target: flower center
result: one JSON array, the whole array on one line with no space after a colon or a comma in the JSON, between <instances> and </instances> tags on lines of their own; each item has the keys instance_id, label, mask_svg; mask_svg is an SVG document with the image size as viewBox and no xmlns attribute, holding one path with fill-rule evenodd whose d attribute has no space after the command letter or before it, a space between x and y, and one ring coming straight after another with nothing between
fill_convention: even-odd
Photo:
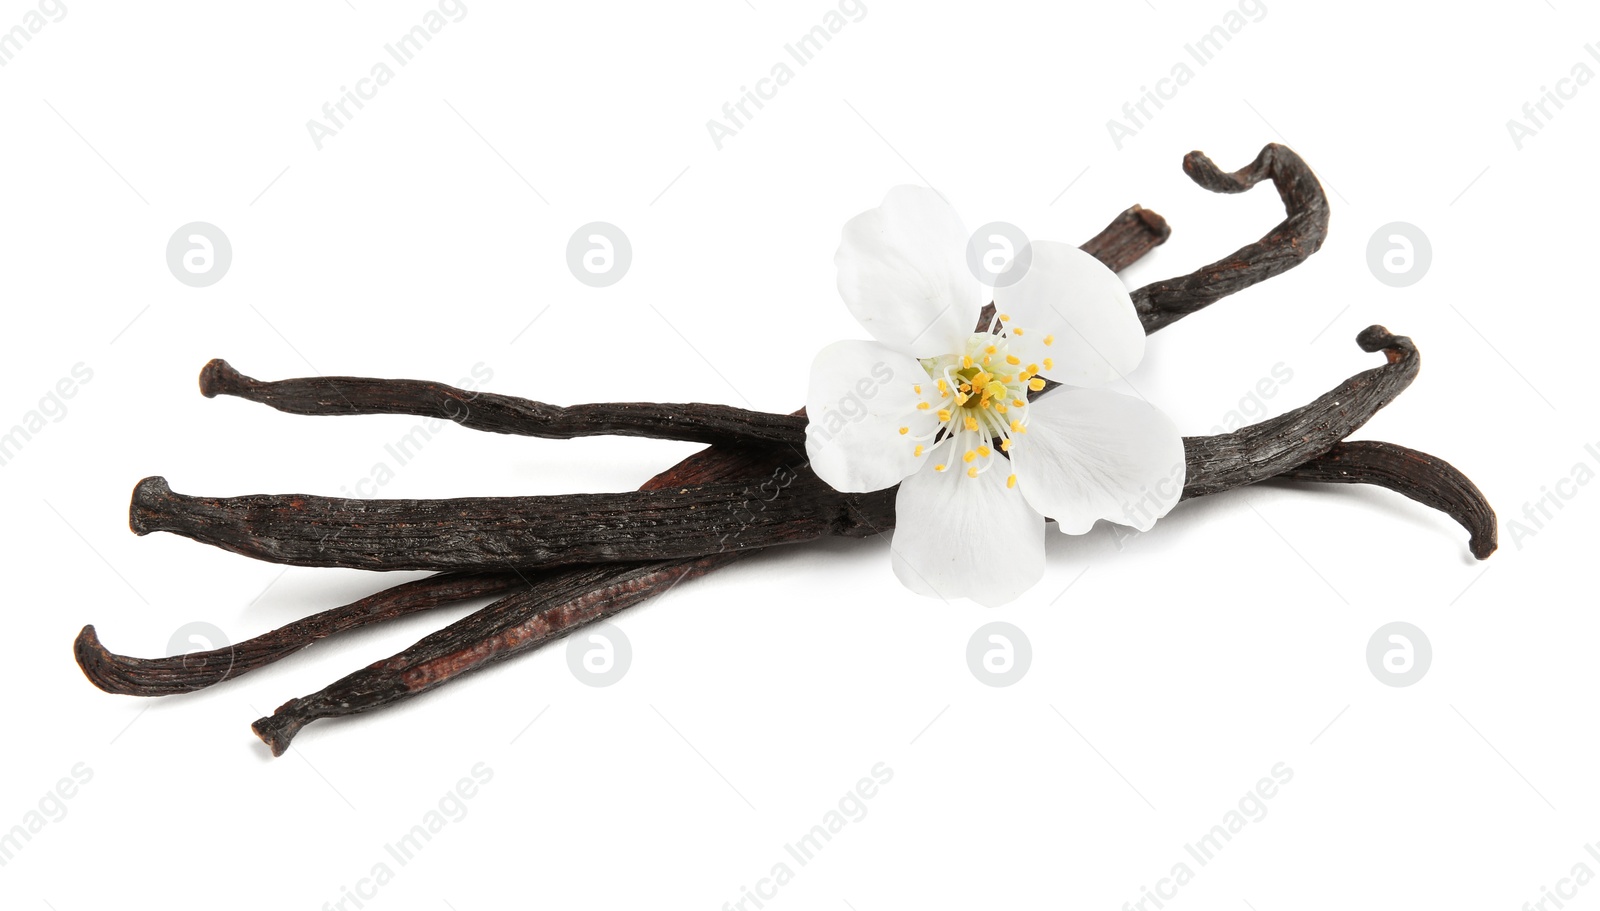
<instances>
[{"instance_id":1,"label":"flower center","mask_svg":"<svg viewBox=\"0 0 1600 911\"><path fill-rule=\"evenodd\" d=\"M1009 452L1014 437L1027 432L1029 406L1027 393L1044 388L1038 363L1026 363L1016 350L1025 330L1009 325L1009 317L1001 313L997 319L1003 330L973 333L958 352L920 360L931 382L915 385L919 410L935 412L939 422L932 431L910 438L919 457L926 453L940 472L957 466L958 460L969 478L976 478L1004 458L995 458L995 450ZM1008 475L1007 486L1014 488L1018 479L1014 473ZM909 435L909 427L902 427L900 433ZM1049 345L1053 339L1046 337L1043 344Z\"/></svg>"}]
</instances>

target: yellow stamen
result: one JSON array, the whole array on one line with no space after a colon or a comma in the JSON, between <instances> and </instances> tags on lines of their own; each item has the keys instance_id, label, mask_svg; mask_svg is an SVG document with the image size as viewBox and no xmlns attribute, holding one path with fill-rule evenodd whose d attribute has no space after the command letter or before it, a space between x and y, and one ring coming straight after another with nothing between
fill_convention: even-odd
<instances>
[{"instance_id":1,"label":"yellow stamen","mask_svg":"<svg viewBox=\"0 0 1600 911\"><path fill-rule=\"evenodd\" d=\"M938 419L942 422L948 422L951 418L951 412L947 409L942 409L937 412Z\"/></svg>"},{"instance_id":2,"label":"yellow stamen","mask_svg":"<svg viewBox=\"0 0 1600 911\"><path fill-rule=\"evenodd\" d=\"M986 458L990 457L992 454L992 450L986 445L979 447L977 451L980 456Z\"/></svg>"},{"instance_id":3,"label":"yellow stamen","mask_svg":"<svg viewBox=\"0 0 1600 911\"><path fill-rule=\"evenodd\" d=\"M1027 403L1022 399L1018 398L1013 400L1012 404L1017 407L1022 407Z\"/></svg>"},{"instance_id":4,"label":"yellow stamen","mask_svg":"<svg viewBox=\"0 0 1600 911\"><path fill-rule=\"evenodd\" d=\"M920 402L916 406L918 410L930 410L932 405L928 402L924 401Z\"/></svg>"},{"instance_id":5,"label":"yellow stamen","mask_svg":"<svg viewBox=\"0 0 1600 911\"><path fill-rule=\"evenodd\" d=\"M1019 328L1014 328L1010 330L1010 334L1021 337L1025 332Z\"/></svg>"},{"instance_id":6,"label":"yellow stamen","mask_svg":"<svg viewBox=\"0 0 1600 911\"><path fill-rule=\"evenodd\" d=\"M972 360L970 356L963 354L962 359L963 369L970 369L972 366Z\"/></svg>"},{"instance_id":7,"label":"yellow stamen","mask_svg":"<svg viewBox=\"0 0 1600 911\"><path fill-rule=\"evenodd\" d=\"M920 384L916 384L918 385L914 385L914 392L918 395L922 395L922 388Z\"/></svg>"},{"instance_id":8,"label":"yellow stamen","mask_svg":"<svg viewBox=\"0 0 1600 911\"><path fill-rule=\"evenodd\" d=\"M972 431L974 432L978 430L978 423L976 418L968 414L965 419L965 426L968 431Z\"/></svg>"},{"instance_id":9,"label":"yellow stamen","mask_svg":"<svg viewBox=\"0 0 1600 911\"><path fill-rule=\"evenodd\" d=\"M1010 315L1002 313L998 315L1001 322L1006 322L1010 320Z\"/></svg>"},{"instance_id":10,"label":"yellow stamen","mask_svg":"<svg viewBox=\"0 0 1600 911\"><path fill-rule=\"evenodd\" d=\"M997 353L997 346L993 345L988 345L985 349L986 354L992 355Z\"/></svg>"},{"instance_id":11,"label":"yellow stamen","mask_svg":"<svg viewBox=\"0 0 1600 911\"><path fill-rule=\"evenodd\" d=\"M1020 358L1015 355L1009 354L1006 357L1007 363L1014 366L1020 364L1021 362Z\"/></svg>"},{"instance_id":12,"label":"yellow stamen","mask_svg":"<svg viewBox=\"0 0 1600 911\"><path fill-rule=\"evenodd\" d=\"M1045 358L1043 362L1044 368L1054 370L1054 362L1052 358Z\"/></svg>"},{"instance_id":13,"label":"yellow stamen","mask_svg":"<svg viewBox=\"0 0 1600 911\"><path fill-rule=\"evenodd\" d=\"M1010 430L1014 433L1027 433L1026 428L1021 423L1020 419L1013 419L1010 423Z\"/></svg>"},{"instance_id":14,"label":"yellow stamen","mask_svg":"<svg viewBox=\"0 0 1600 911\"><path fill-rule=\"evenodd\" d=\"M1039 391L1044 389L1046 384L1045 380L1041 378L1035 377L1028 381L1029 388L1034 391Z\"/></svg>"},{"instance_id":15,"label":"yellow stamen","mask_svg":"<svg viewBox=\"0 0 1600 911\"><path fill-rule=\"evenodd\" d=\"M923 446L919 444L914 448L914 456L919 457L923 455Z\"/></svg>"},{"instance_id":16,"label":"yellow stamen","mask_svg":"<svg viewBox=\"0 0 1600 911\"><path fill-rule=\"evenodd\" d=\"M963 461L967 463L973 462L977 456L977 452L973 450L968 450L963 456Z\"/></svg>"},{"instance_id":17,"label":"yellow stamen","mask_svg":"<svg viewBox=\"0 0 1600 911\"><path fill-rule=\"evenodd\" d=\"M1038 374L1040 370L1039 364L1030 364L1027 368L1027 373L1030 375Z\"/></svg>"},{"instance_id":18,"label":"yellow stamen","mask_svg":"<svg viewBox=\"0 0 1600 911\"><path fill-rule=\"evenodd\" d=\"M1008 438L1002 440L1000 447L1003 452L1008 452L1013 442Z\"/></svg>"},{"instance_id":19,"label":"yellow stamen","mask_svg":"<svg viewBox=\"0 0 1600 911\"><path fill-rule=\"evenodd\" d=\"M946 469L946 465L941 464L935 466L935 470L941 472Z\"/></svg>"},{"instance_id":20,"label":"yellow stamen","mask_svg":"<svg viewBox=\"0 0 1600 911\"><path fill-rule=\"evenodd\" d=\"M1053 345L1053 335L1046 335L1043 340L1043 343L1047 346Z\"/></svg>"},{"instance_id":21,"label":"yellow stamen","mask_svg":"<svg viewBox=\"0 0 1600 911\"><path fill-rule=\"evenodd\" d=\"M975 478L978 476L979 472L976 467L971 467L973 468L969 468L967 473L969 478Z\"/></svg>"},{"instance_id":22,"label":"yellow stamen","mask_svg":"<svg viewBox=\"0 0 1600 911\"><path fill-rule=\"evenodd\" d=\"M909 427L903 426L899 428L899 433L902 435L906 435L909 431Z\"/></svg>"},{"instance_id":23,"label":"yellow stamen","mask_svg":"<svg viewBox=\"0 0 1600 911\"><path fill-rule=\"evenodd\" d=\"M1017 481L1017 475L1013 473L1014 474L1009 475L1006 484L1008 489L1015 488Z\"/></svg>"}]
</instances>

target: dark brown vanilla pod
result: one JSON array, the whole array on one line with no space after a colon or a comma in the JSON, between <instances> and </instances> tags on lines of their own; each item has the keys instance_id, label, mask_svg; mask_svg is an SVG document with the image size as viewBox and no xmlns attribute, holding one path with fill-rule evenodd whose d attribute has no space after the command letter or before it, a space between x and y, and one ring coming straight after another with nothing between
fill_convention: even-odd
<instances>
[{"instance_id":1,"label":"dark brown vanilla pod","mask_svg":"<svg viewBox=\"0 0 1600 911\"><path fill-rule=\"evenodd\" d=\"M444 605L497 595L529 586L524 574L514 571L476 573L444 573L394 586L346 605L317 613L259 636L225 647L163 658L145 659L112 653L101 644L93 624L84 627L74 645L75 656L86 677L99 688L110 693L145 696L157 696L189 692L220 683L293 654L319 640L344 631Z\"/></svg>"},{"instance_id":2,"label":"dark brown vanilla pod","mask_svg":"<svg viewBox=\"0 0 1600 911\"><path fill-rule=\"evenodd\" d=\"M1496 515L1479 488L1454 466L1432 455L1382 441L1343 441L1327 452L1279 475L1281 480L1347 484L1368 484L1386 488L1446 514L1459 523L1469 534L1469 546L1474 558L1485 560L1498 548Z\"/></svg>"},{"instance_id":3,"label":"dark brown vanilla pod","mask_svg":"<svg viewBox=\"0 0 1600 911\"><path fill-rule=\"evenodd\" d=\"M309 377L264 382L241 374L224 360L216 358L205 365L200 376L200 389L206 397L232 396L267 405L283 412L307 415L401 414L450 420L473 430L558 439L603 435L631 436L705 443L744 441L804 445L805 420L716 404L608 403L558 406L512 396L470 391L440 383L355 377Z\"/></svg>"},{"instance_id":4,"label":"dark brown vanilla pod","mask_svg":"<svg viewBox=\"0 0 1600 911\"><path fill-rule=\"evenodd\" d=\"M1382 326L1370 326L1357 336L1357 342L1365 352L1384 351L1388 363L1353 376L1311 403L1279 416L1223 435L1185 438L1188 477L1183 494L1185 498L1209 494L1266 480L1325 453L1359 427L1409 385L1420 369L1420 356L1410 338L1392 335Z\"/></svg>"},{"instance_id":5,"label":"dark brown vanilla pod","mask_svg":"<svg viewBox=\"0 0 1600 911\"><path fill-rule=\"evenodd\" d=\"M400 653L347 676L316 693L288 701L269 716L254 721L252 729L279 756L302 727L316 719L363 713L415 696L473 671L545 644L642 601L689 578L699 577L745 553L736 551L693 559L650 563L575 567L554 572L531 588L506 597L430 635Z\"/></svg>"},{"instance_id":6,"label":"dark brown vanilla pod","mask_svg":"<svg viewBox=\"0 0 1600 911\"><path fill-rule=\"evenodd\" d=\"M796 543L828 535L866 537L893 514L893 496L887 491L844 496L807 471L785 486L785 510L752 510L749 485L737 482L621 493L515 497L468 497L447 499L361 500L294 494L209 498L174 493L162 478L147 478L136 485L129 520L135 533L170 532L238 554L283 565L381 570L482 570L695 557L728 549Z\"/></svg>"},{"instance_id":7,"label":"dark brown vanilla pod","mask_svg":"<svg viewBox=\"0 0 1600 911\"><path fill-rule=\"evenodd\" d=\"M1273 143L1264 147L1253 162L1237 171L1226 172L1217 167L1208 156L1196 150L1184 157L1185 174L1205 189L1219 193L1244 193L1263 180L1271 180L1286 208L1286 218L1263 237L1224 258L1180 277L1156 282L1133 291L1132 298L1147 333L1160 329L1225 297L1295 267L1317 251L1325 240L1329 221L1329 205L1320 183L1307 164L1288 147Z\"/></svg>"}]
</instances>

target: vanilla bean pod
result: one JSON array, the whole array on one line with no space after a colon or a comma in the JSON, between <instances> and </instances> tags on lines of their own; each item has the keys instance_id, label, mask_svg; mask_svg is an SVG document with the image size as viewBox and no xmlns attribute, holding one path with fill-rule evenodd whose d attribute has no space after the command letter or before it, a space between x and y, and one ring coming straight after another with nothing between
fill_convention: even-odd
<instances>
[{"instance_id":1,"label":"vanilla bean pod","mask_svg":"<svg viewBox=\"0 0 1600 911\"><path fill-rule=\"evenodd\" d=\"M1132 292L1133 301L1147 332L1158 330L1225 297L1294 267L1318 250L1325 240L1329 218L1328 202L1319 181L1306 163L1285 145L1268 144L1252 163L1234 172L1224 172L1199 150L1189 153L1182 164L1187 175L1205 189L1219 193L1244 193L1265 178L1274 184L1286 209L1286 218L1257 241L1187 275L1152 283Z\"/></svg>"},{"instance_id":2,"label":"vanilla bean pod","mask_svg":"<svg viewBox=\"0 0 1600 911\"><path fill-rule=\"evenodd\" d=\"M689 578L703 575L745 553L735 551L692 559L646 563L572 567L547 577L536 588L510 595L430 635L404 651L347 676L314 694L289 700L269 716L256 720L251 729L279 756L302 727L317 719L362 713L426 692L466 673L538 647L573 630L638 603Z\"/></svg>"},{"instance_id":3,"label":"vanilla bean pod","mask_svg":"<svg viewBox=\"0 0 1600 911\"><path fill-rule=\"evenodd\" d=\"M706 443L746 441L804 445L805 420L718 404L607 403L558 406L512 396L464 390L441 383L356 377L312 377L263 382L242 374L220 358L207 363L200 374L200 389L206 397L232 396L267 405L284 412L308 415L403 414L449 420L474 430L557 439L602 435L632 436Z\"/></svg>"},{"instance_id":4,"label":"vanilla bean pod","mask_svg":"<svg viewBox=\"0 0 1600 911\"><path fill-rule=\"evenodd\" d=\"M295 653L317 641L340 632L443 605L488 596L497 596L528 585L523 574L513 571L469 573L444 573L397 585L337 608L326 610L230 646L162 658L146 659L112 653L101 644L93 624L84 627L74 644L75 657L89 681L106 692L129 695L156 696L188 692L222 682Z\"/></svg>"},{"instance_id":5,"label":"vanilla bean pod","mask_svg":"<svg viewBox=\"0 0 1600 911\"><path fill-rule=\"evenodd\" d=\"M1280 474L1277 479L1349 484L1360 483L1384 487L1448 515L1468 531L1470 552L1480 561L1489 557L1498 547L1496 515L1480 490L1454 466L1432 455L1382 441L1343 441L1321 455Z\"/></svg>"},{"instance_id":6,"label":"vanilla bean pod","mask_svg":"<svg viewBox=\"0 0 1600 911\"><path fill-rule=\"evenodd\" d=\"M174 493L162 478L147 478L136 485L129 520L135 533L170 532L238 554L285 565L382 570L447 570L544 567L601 562L678 559L718 552L727 546L760 547L805 541L828 535L867 537L893 514L893 493L888 491L842 496L808 470L787 486L784 511L751 510L749 485L739 482L622 493L437 499L354 500L294 494L208 498Z\"/></svg>"},{"instance_id":7,"label":"vanilla bean pod","mask_svg":"<svg viewBox=\"0 0 1600 911\"><path fill-rule=\"evenodd\" d=\"M512 396L469 391L439 383L354 377L312 377L265 381L243 375L222 359L214 359L203 367L198 384L205 397L232 396L267 405L283 412L307 415L402 414L450 420L475 430L560 439L599 435L624 435L694 442L762 442L802 447L805 439L805 418L794 415L779 415L722 405L692 404L615 403L558 406ZM1083 247L1115 271L1124 269L1170 237L1171 228L1159 214L1135 205L1121 213Z\"/></svg>"}]
</instances>

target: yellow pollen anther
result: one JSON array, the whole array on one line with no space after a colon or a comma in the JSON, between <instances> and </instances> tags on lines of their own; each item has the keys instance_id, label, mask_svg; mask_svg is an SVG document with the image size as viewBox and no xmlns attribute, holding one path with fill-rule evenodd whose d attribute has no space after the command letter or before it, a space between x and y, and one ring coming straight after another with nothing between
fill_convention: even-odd
<instances>
[{"instance_id":1,"label":"yellow pollen anther","mask_svg":"<svg viewBox=\"0 0 1600 911\"><path fill-rule=\"evenodd\" d=\"M976 467L971 467L973 468L969 468L967 473L969 478L974 478L978 477L979 471Z\"/></svg>"},{"instance_id":2,"label":"yellow pollen anther","mask_svg":"<svg viewBox=\"0 0 1600 911\"><path fill-rule=\"evenodd\" d=\"M909 427L903 426L899 428L899 433L902 435L906 435L909 431Z\"/></svg>"},{"instance_id":3,"label":"yellow pollen anther","mask_svg":"<svg viewBox=\"0 0 1600 911\"><path fill-rule=\"evenodd\" d=\"M1039 391L1045 389L1046 382L1041 378L1035 377L1028 381L1029 388L1034 391Z\"/></svg>"},{"instance_id":4,"label":"yellow pollen anther","mask_svg":"<svg viewBox=\"0 0 1600 911\"><path fill-rule=\"evenodd\" d=\"M962 359L963 369L970 369L972 366L972 358L968 355L963 354Z\"/></svg>"},{"instance_id":5,"label":"yellow pollen anther","mask_svg":"<svg viewBox=\"0 0 1600 911\"><path fill-rule=\"evenodd\" d=\"M1039 373L1040 368L1038 364L1030 364L1027 368L1027 373L1031 375Z\"/></svg>"},{"instance_id":6,"label":"yellow pollen anther","mask_svg":"<svg viewBox=\"0 0 1600 911\"><path fill-rule=\"evenodd\" d=\"M980 446L977 451L980 456L986 458L990 457L992 454L990 447L986 446Z\"/></svg>"},{"instance_id":7,"label":"yellow pollen anther","mask_svg":"<svg viewBox=\"0 0 1600 911\"><path fill-rule=\"evenodd\" d=\"M1017 475L1013 473L1014 474L1009 475L1006 484L1008 489L1015 488L1017 481Z\"/></svg>"},{"instance_id":8,"label":"yellow pollen anther","mask_svg":"<svg viewBox=\"0 0 1600 911\"><path fill-rule=\"evenodd\" d=\"M1043 362L1044 369L1054 369L1054 363L1053 359L1049 358L1045 358Z\"/></svg>"},{"instance_id":9,"label":"yellow pollen anther","mask_svg":"<svg viewBox=\"0 0 1600 911\"><path fill-rule=\"evenodd\" d=\"M1021 363L1020 358L1015 355L1008 354L1006 357L1006 362L1011 365L1015 366Z\"/></svg>"},{"instance_id":10,"label":"yellow pollen anther","mask_svg":"<svg viewBox=\"0 0 1600 911\"><path fill-rule=\"evenodd\" d=\"M1009 438L1002 440L1000 447L1002 451L1007 451L1011 448L1012 442Z\"/></svg>"},{"instance_id":11,"label":"yellow pollen anther","mask_svg":"<svg viewBox=\"0 0 1600 911\"><path fill-rule=\"evenodd\" d=\"M945 470L947 466L942 464L940 464L935 466L935 470L941 472Z\"/></svg>"},{"instance_id":12,"label":"yellow pollen anther","mask_svg":"<svg viewBox=\"0 0 1600 911\"><path fill-rule=\"evenodd\" d=\"M973 450L968 450L963 456L963 461L967 463L973 462L977 456L977 452Z\"/></svg>"},{"instance_id":13,"label":"yellow pollen anther","mask_svg":"<svg viewBox=\"0 0 1600 911\"><path fill-rule=\"evenodd\" d=\"M968 414L965 419L965 426L968 431L978 431L978 423L976 418Z\"/></svg>"},{"instance_id":14,"label":"yellow pollen anther","mask_svg":"<svg viewBox=\"0 0 1600 911\"><path fill-rule=\"evenodd\" d=\"M1002 313L998 315L1001 322L1006 322L1010 320L1010 315Z\"/></svg>"},{"instance_id":15,"label":"yellow pollen anther","mask_svg":"<svg viewBox=\"0 0 1600 911\"><path fill-rule=\"evenodd\" d=\"M1022 407L1027 403L1022 399L1018 398L1013 400L1012 404L1017 407Z\"/></svg>"},{"instance_id":16,"label":"yellow pollen anther","mask_svg":"<svg viewBox=\"0 0 1600 911\"><path fill-rule=\"evenodd\" d=\"M920 395L922 394L922 388L920 384L916 384L918 385L914 385L914 390L915 394Z\"/></svg>"},{"instance_id":17,"label":"yellow pollen anther","mask_svg":"<svg viewBox=\"0 0 1600 911\"><path fill-rule=\"evenodd\" d=\"M923 455L923 446L919 444L914 448L914 456L919 457Z\"/></svg>"},{"instance_id":18,"label":"yellow pollen anther","mask_svg":"<svg viewBox=\"0 0 1600 911\"><path fill-rule=\"evenodd\" d=\"M1019 337L1024 335L1024 330L1019 328L1014 328L1010 330L1010 334L1014 335Z\"/></svg>"},{"instance_id":19,"label":"yellow pollen anther","mask_svg":"<svg viewBox=\"0 0 1600 911\"><path fill-rule=\"evenodd\" d=\"M993 345L989 345L984 349L986 354L992 355L997 353L997 346Z\"/></svg>"},{"instance_id":20,"label":"yellow pollen anther","mask_svg":"<svg viewBox=\"0 0 1600 911\"><path fill-rule=\"evenodd\" d=\"M928 402L924 401L925 402L919 402L916 406L918 410L930 410L932 405Z\"/></svg>"},{"instance_id":21,"label":"yellow pollen anther","mask_svg":"<svg viewBox=\"0 0 1600 911\"><path fill-rule=\"evenodd\" d=\"M937 388L943 393L948 393L948 389L946 381L942 378L937 381Z\"/></svg>"},{"instance_id":22,"label":"yellow pollen anther","mask_svg":"<svg viewBox=\"0 0 1600 911\"><path fill-rule=\"evenodd\" d=\"M997 413L1003 414L1007 413L1007 407L1002 404L997 403L993 406Z\"/></svg>"},{"instance_id":23,"label":"yellow pollen anther","mask_svg":"<svg viewBox=\"0 0 1600 911\"><path fill-rule=\"evenodd\" d=\"M937 412L938 419L943 422L948 422L951 418L951 412L947 409L942 409Z\"/></svg>"},{"instance_id":24,"label":"yellow pollen anther","mask_svg":"<svg viewBox=\"0 0 1600 911\"><path fill-rule=\"evenodd\" d=\"M1027 433L1026 428L1021 423L1020 419L1013 419L1010 423L1010 430L1015 433Z\"/></svg>"},{"instance_id":25,"label":"yellow pollen anther","mask_svg":"<svg viewBox=\"0 0 1600 911\"><path fill-rule=\"evenodd\" d=\"M961 393L956 396L956 403L958 406L963 405L967 402L970 397L968 394Z\"/></svg>"},{"instance_id":26,"label":"yellow pollen anther","mask_svg":"<svg viewBox=\"0 0 1600 911\"><path fill-rule=\"evenodd\" d=\"M1053 345L1053 335L1046 335L1043 340L1043 343L1047 346Z\"/></svg>"}]
</instances>

